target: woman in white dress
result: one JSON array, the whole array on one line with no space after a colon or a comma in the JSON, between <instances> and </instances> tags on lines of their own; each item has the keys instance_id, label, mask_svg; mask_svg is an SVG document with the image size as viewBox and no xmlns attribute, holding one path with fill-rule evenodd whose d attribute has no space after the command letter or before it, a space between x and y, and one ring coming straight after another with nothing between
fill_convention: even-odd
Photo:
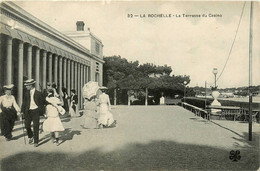
<instances>
[{"instance_id":1,"label":"woman in white dress","mask_svg":"<svg viewBox=\"0 0 260 171\"><path fill-rule=\"evenodd\" d=\"M4 87L5 91L5 95L1 96L0 99L0 113L2 121L1 125L3 133L2 131L1 133L5 136L6 140L6 141L10 141L12 137L12 132L14 125L16 118L17 120L17 115L20 115L20 108L17 104L14 96L12 95L11 94L12 88L15 86L12 84L8 85L5 85Z\"/></svg>"},{"instance_id":2,"label":"woman in white dress","mask_svg":"<svg viewBox=\"0 0 260 171\"><path fill-rule=\"evenodd\" d=\"M64 131L64 128L62 124L60 119L59 114L65 114L65 109L61 107L62 103L59 98L55 97L53 97L53 94L50 94L47 98L46 96L46 100L49 104L46 107L46 113L47 119L44 121L43 126L43 130L49 132L50 132L51 138L53 143L56 143L58 146L59 144L59 131ZM56 138L56 142L55 140Z\"/></svg>"},{"instance_id":3,"label":"woman in white dress","mask_svg":"<svg viewBox=\"0 0 260 171\"><path fill-rule=\"evenodd\" d=\"M103 93L99 95L99 102L100 106L99 109L99 113L100 115L98 120L99 128L108 127L114 127L116 123L116 122L113 118L113 116L111 112L110 113L111 107L110 100L108 95L105 93L106 87L101 87L100 89L102 92Z\"/></svg>"},{"instance_id":4,"label":"woman in white dress","mask_svg":"<svg viewBox=\"0 0 260 171\"><path fill-rule=\"evenodd\" d=\"M93 128L97 128L98 120L98 115L96 111L97 111L96 97L94 96L89 99L85 98L84 105L83 103L84 107L84 113L83 124L83 128L87 128L88 129Z\"/></svg>"}]
</instances>

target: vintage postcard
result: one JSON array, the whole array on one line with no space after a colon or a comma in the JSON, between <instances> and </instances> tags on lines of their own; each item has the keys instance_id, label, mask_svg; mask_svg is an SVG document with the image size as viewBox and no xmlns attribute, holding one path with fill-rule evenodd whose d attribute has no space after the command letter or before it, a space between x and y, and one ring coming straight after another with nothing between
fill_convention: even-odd
<instances>
[{"instance_id":1,"label":"vintage postcard","mask_svg":"<svg viewBox=\"0 0 260 171\"><path fill-rule=\"evenodd\" d=\"M0 123L1 127L0 148L0 156L1 170L163 170L259 170L260 153L259 149L260 127L259 123L260 109L260 1L254 1L114 1L110 0L96 1L86 1L3 1L0 5L1 46L0 59Z\"/></svg>"}]
</instances>

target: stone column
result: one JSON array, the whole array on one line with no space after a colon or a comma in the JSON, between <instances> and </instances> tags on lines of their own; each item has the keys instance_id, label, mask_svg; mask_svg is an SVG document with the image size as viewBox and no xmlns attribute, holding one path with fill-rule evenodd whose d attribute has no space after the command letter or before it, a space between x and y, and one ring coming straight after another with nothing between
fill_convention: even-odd
<instances>
[{"instance_id":1,"label":"stone column","mask_svg":"<svg viewBox=\"0 0 260 171\"><path fill-rule=\"evenodd\" d=\"M81 100L82 102L81 97L81 68L80 70L81 66L80 65L82 64L78 63L78 92L79 104L79 108L81 108Z\"/></svg>"},{"instance_id":2,"label":"stone column","mask_svg":"<svg viewBox=\"0 0 260 171\"><path fill-rule=\"evenodd\" d=\"M70 72L71 76L71 89L74 89L75 82L74 77L74 61L71 61L71 74Z\"/></svg>"},{"instance_id":3,"label":"stone column","mask_svg":"<svg viewBox=\"0 0 260 171\"><path fill-rule=\"evenodd\" d=\"M88 80L91 81L91 77L92 71L91 70L91 66L88 66Z\"/></svg>"},{"instance_id":4,"label":"stone column","mask_svg":"<svg viewBox=\"0 0 260 171\"><path fill-rule=\"evenodd\" d=\"M43 81L42 79L43 83L43 86L42 84L43 89L46 89L46 86L47 82L46 84L47 70L47 53L44 49L43 54L43 59L42 60L43 64L43 68L42 71L43 69L42 73L43 72L42 74L43 78L42 76Z\"/></svg>"},{"instance_id":5,"label":"stone column","mask_svg":"<svg viewBox=\"0 0 260 171\"><path fill-rule=\"evenodd\" d=\"M57 83L58 85L58 57L55 53L54 60L54 81L58 87Z\"/></svg>"},{"instance_id":6,"label":"stone column","mask_svg":"<svg viewBox=\"0 0 260 171\"><path fill-rule=\"evenodd\" d=\"M103 86L103 64L100 64L99 69L99 81L101 86Z\"/></svg>"},{"instance_id":7,"label":"stone column","mask_svg":"<svg viewBox=\"0 0 260 171\"><path fill-rule=\"evenodd\" d=\"M67 85L67 60L68 59L64 58L63 63L63 85L65 88L69 87Z\"/></svg>"},{"instance_id":8,"label":"stone column","mask_svg":"<svg viewBox=\"0 0 260 171\"><path fill-rule=\"evenodd\" d=\"M32 77L32 45L30 44L28 45L27 54L27 69L28 79L31 79Z\"/></svg>"},{"instance_id":9,"label":"stone column","mask_svg":"<svg viewBox=\"0 0 260 171\"><path fill-rule=\"evenodd\" d=\"M35 79L36 83L35 86L37 87L34 87L38 90L40 90L40 50L37 46L36 48L36 52L35 61L36 59L35 64Z\"/></svg>"},{"instance_id":10,"label":"stone column","mask_svg":"<svg viewBox=\"0 0 260 171\"><path fill-rule=\"evenodd\" d=\"M81 66L80 69L81 69L80 74L81 72L81 84L80 88L81 94L81 109L83 105L82 105L84 101L83 99L82 92L82 88L84 85L84 73L83 69L84 65L83 64L79 65Z\"/></svg>"},{"instance_id":11,"label":"stone column","mask_svg":"<svg viewBox=\"0 0 260 171\"><path fill-rule=\"evenodd\" d=\"M90 67L86 66L86 82L89 82L89 68Z\"/></svg>"},{"instance_id":12,"label":"stone column","mask_svg":"<svg viewBox=\"0 0 260 171\"><path fill-rule=\"evenodd\" d=\"M76 90L77 96L78 94L78 77L77 79L78 71L77 62L74 62L74 71L75 69L74 74L74 80L75 78L74 83L74 89Z\"/></svg>"},{"instance_id":13,"label":"stone column","mask_svg":"<svg viewBox=\"0 0 260 171\"><path fill-rule=\"evenodd\" d=\"M77 63L77 87L78 101L79 107L80 109L80 103L81 105L80 101L81 97L80 99L80 63Z\"/></svg>"},{"instance_id":14,"label":"stone column","mask_svg":"<svg viewBox=\"0 0 260 171\"><path fill-rule=\"evenodd\" d=\"M62 81L63 81L62 77L63 73L62 75L62 70L63 62L62 64L63 60L63 58L61 55L59 58L59 79L58 77L59 81L59 92L61 92L62 86Z\"/></svg>"},{"instance_id":15,"label":"stone column","mask_svg":"<svg viewBox=\"0 0 260 171\"><path fill-rule=\"evenodd\" d=\"M81 107L81 100L82 102L81 97L81 65L82 64L78 63L78 84L79 98L79 107Z\"/></svg>"},{"instance_id":16,"label":"stone column","mask_svg":"<svg viewBox=\"0 0 260 171\"><path fill-rule=\"evenodd\" d=\"M48 65L48 82L52 83L52 53L49 53L48 58L49 62L48 60L49 67Z\"/></svg>"},{"instance_id":17,"label":"stone column","mask_svg":"<svg viewBox=\"0 0 260 171\"><path fill-rule=\"evenodd\" d=\"M77 62L77 71L76 69L77 75L77 90L79 103L80 105L80 63Z\"/></svg>"},{"instance_id":18,"label":"stone column","mask_svg":"<svg viewBox=\"0 0 260 171\"><path fill-rule=\"evenodd\" d=\"M18 57L18 81L17 92L18 90L17 98L17 102L20 107L22 103L23 93L23 60L24 56L23 53L24 43L21 41L19 41Z\"/></svg>"},{"instance_id":19,"label":"stone column","mask_svg":"<svg viewBox=\"0 0 260 171\"><path fill-rule=\"evenodd\" d=\"M7 42L7 69L6 74L7 78L6 83L8 84L12 84L13 73L12 72L12 38L10 37L8 37Z\"/></svg>"},{"instance_id":20,"label":"stone column","mask_svg":"<svg viewBox=\"0 0 260 171\"><path fill-rule=\"evenodd\" d=\"M68 69L67 67L67 74L68 72L67 77L67 86L68 94L70 97L71 83L71 77L70 76L71 72L71 68L70 70L71 66L70 59L68 59L67 65Z\"/></svg>"},{"instance_id":21,"label":"stone column","mask_svg":"<svg viewBox=\"0 0 260 171\"><path fill-rule=\"evenodd\" d=\"M86 83L86 69L84 64L83 67L83 87Z\"/></svg>"}]
</instances>

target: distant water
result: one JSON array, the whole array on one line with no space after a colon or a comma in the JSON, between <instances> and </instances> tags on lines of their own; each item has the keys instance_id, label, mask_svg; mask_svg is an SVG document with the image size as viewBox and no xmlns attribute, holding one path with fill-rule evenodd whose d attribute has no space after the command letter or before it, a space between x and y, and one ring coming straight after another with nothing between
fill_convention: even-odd
<instances>
[{"instance_id":1,"label":"distant water","mask_svg":"<svg viewBox=\"0 0 260 171\"><path fill-rule=\"evenodd\" d=\"M217 99L225 100L229 100L243 102L249 102L249 97L236 97L232 98L219 98ZM253 102L258 103L260 103L260 96L253 96Z\"/></svg>"},{"instance_id":2,"label":"distant water","mask_svg":"<svg viewBox=\"0 0 260 171\"><path fill-rule=\"evenodd\" d=\"M234 101L245 102L249 102L249 97L235 97L231 98L219 98L217 99L226 100ZM253 102L256 103L260 103L260 96L253 96ZM212 97L208 97L207 95L207 99L210 99L208 98L214 99ZM201 98L205 98L203 97L198 97Z\"/></svg>"}]
</instances>

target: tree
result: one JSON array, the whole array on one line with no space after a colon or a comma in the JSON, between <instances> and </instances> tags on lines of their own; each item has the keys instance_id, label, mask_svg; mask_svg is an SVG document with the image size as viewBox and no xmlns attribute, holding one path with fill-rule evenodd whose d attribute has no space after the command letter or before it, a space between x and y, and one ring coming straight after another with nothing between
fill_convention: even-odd
<instances>
[{"instance_id":1,"label":"tree","mask_svg":"<svg viewBox=\"0 0 260 171\"><path fill-rule=\"evenodd\" d=\"M126 91L128 96L128 105L130 97L134 92L140 96L145 95L145 103L146 105L148 100L147 98L149 92L156 94L156 98L160 98L160 94L163 92L165 95L169 95L174 92L180 94L184 89L184 84L185 80L189 84L190 80L189 76L183 75L185 76L178 76L170 75L172 71L171 67L166 65L162 66L157 66L153 64L149 63L144 64L140 65L138 61L130 62L120 56L113 56L109 57L104 57L105 62L104 67L104 84L110 89L114 89L114 99L117 97L116 92L118 90L122 92ZM116 100L115 100L114 104L116 104Z\"/></svg>"},{"instance_id":2,"label":"tree","mask_svg":"<svg viewBox=\"0 0 260 171\"><path fill-rule=\"evenodd\" d=\"M137 68L139 64L138 60L134 62L129 62L125 59L120 56L112 56L110 57L106 57L104 58L105 62L103 69L104 74L104 85L105 85L110 89L114 89L114 104L116 104L117 90L120 89L124 90L128 89L137 88L135 84L136 83L135 78L139 77L142 73L137 73ZM135 85L135 87L132 86Z\"/></svg>"}]
</instances>

